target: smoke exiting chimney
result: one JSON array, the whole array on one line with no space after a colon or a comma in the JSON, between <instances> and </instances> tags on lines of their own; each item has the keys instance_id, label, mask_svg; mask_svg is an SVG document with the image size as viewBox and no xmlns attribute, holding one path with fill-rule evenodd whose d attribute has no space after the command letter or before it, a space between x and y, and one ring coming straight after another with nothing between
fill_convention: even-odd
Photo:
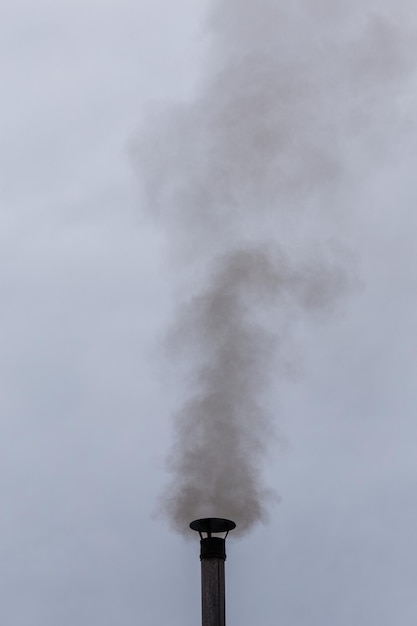
<instances>
[{"instance_id":1,"label":"smoke exiting chimney","mask_svg":"<svg viewBox=\"0 0 417 626\"><path fill-rule=\"evenodd\" d=\"M415 80L416 11L411 0L340 0L286 2L282 0L210 0L207 29L210 39L205 73L190 101L151 106L134 148L144 191L143 206L155 217L169 244L173 278L179 298L168 342L176 372L182 359L186 364L181 400L174 412L174 440L168 461L170 480L163 495L162 510L175 530L186 535L189 519L204 518L214 510L237 521L239 536L267 517L272 491L264 482L262 467L276 430L275 399L268 400L268 388L278 393L280 382L293 365L298 329L329 311L348 290L355 270L355 251L346 254L361 227L355 225L367 208L362 199L367 178L374 179L380 163L399 148L413 117L409 85Z\"/></svg>"},{"instance_id":2,"label":"smoke exiting chimney","mask_svg":"<svg viewBox=\"0 0 417 626\"><path fill-rule=\"evenodd\" d=\"M191 529L200 533L201 582L202 602L202 626L225 626L225 570L224 566L226 558L225 541L229 531L234 529L236 525L233 521L221 518L206 518L193 521L190 525Z\"/></svg>"}]
</instances>

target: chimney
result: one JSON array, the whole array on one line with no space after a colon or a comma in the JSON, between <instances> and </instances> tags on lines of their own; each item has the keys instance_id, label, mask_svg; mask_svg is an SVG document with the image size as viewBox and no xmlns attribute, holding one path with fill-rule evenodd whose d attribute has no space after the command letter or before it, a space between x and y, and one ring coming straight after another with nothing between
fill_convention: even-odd
<instances>
[{"instance_id":1,"label":"chimney","mask_svg":"<svg viewBox=\"0 0 417 626\"><path fill-rule=\"evenodd\" d=\"M224 564L226 559L225 540L230 530L234 529L236 525L233 521L220 518L207 518L194 521L189 525L191 529L200 533L200 545L202 604L202 626L225 626L225 569Z\"/></svg>"}]
</instances>

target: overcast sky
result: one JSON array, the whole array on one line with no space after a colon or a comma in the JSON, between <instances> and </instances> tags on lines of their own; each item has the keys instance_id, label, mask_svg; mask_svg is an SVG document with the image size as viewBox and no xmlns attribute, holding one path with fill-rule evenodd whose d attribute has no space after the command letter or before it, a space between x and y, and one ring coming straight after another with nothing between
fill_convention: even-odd
<instances>
[{"instance_id":1,"label":"overcast sky","mask_svg":"<svg viewBox=\"0 0 417 626\"><path fill-rule=\"evenodd\" d=\"M199 545L174 533L158 512L158 502L168 482L165 461L172 439L172 416L185 389L175 360L166 357L160 344L181 298L181 277L171 267L169 232L148 212L133 148L151 108L194 99L203 82L211 43L205 24L206 2L155 0L35 0L17 0L0 6L1 94L0 349L0 504L1 623L7 626L120 626L200 623ZM337 244L348 268L350 288L331 315L298 324L291 338L290 376L282 376L280 367L265 400L275 417L279 437L262 466L265 480L282 498L270 511L269 521L241 539L228 538L227 597L229 624L304 626L414 626L417 616L417 456L417 282L416 85L414 69L417 51L407 47L408 74L401 82L401 97L382 157L350 169L361 180L345 203L349 210L324 230ZM402 0L400 23L417 23L417 10ZM375 129L386 137L382 116ZM395 2L381 0L381 6L393 9Z\"/></svg>"}]
</instances>

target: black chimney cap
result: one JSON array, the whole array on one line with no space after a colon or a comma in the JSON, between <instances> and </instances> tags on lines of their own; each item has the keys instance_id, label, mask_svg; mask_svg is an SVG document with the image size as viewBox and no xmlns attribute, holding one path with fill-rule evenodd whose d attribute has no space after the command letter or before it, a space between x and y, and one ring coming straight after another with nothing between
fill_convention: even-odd
<instances>
[{"instance_id":1,"label":"black chimney cap","mask_svg":"<svg viewBox=\"0 0 417 626\"><path fill-rule=\"evenodd\" d=\"M196 520L190 523L190 528L200 533L206 533L210 536L214 533L227 533L232 530L236 527L236 523L230 520L222 518L206 518L202 519Z\"/></svg>"}]
</instances>

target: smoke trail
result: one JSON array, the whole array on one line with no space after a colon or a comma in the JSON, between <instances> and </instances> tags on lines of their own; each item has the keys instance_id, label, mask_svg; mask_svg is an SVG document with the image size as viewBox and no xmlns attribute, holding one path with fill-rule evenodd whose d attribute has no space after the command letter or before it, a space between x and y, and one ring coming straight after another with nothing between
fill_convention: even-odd
<instances>
[{"instance_id":1,"label":"smoke trail","mask_svg":"<svg viewBox=\"0 0 417 626\"><path fill-rule=\"evenodd\" d=\"M326 308L346 289L349 268L341 267L334 247L327 244L347 221L355 197L383 154L404 133L405 90L414 70L416 16L409 2L362 3L328 0L286 2L275 0L216 0L208 18L213 43L204 86L192 102L166 106L148 116L136 150L148 206L169 234L175 259L184 263L184 272L191 277L192 291L180 306L173 334L190 366L189 397L175 415L176 440L169 459L172 481L167 491L164 505L175 528L184 533L190 520L202 516L224 516L234 519L242 533L264 518L271 492L262 483L261 464L274 430L273 421L261 404L269 383L279 376L279 362L288 360L286 340L298 318Z\"/></svg>"}]
</instances>

